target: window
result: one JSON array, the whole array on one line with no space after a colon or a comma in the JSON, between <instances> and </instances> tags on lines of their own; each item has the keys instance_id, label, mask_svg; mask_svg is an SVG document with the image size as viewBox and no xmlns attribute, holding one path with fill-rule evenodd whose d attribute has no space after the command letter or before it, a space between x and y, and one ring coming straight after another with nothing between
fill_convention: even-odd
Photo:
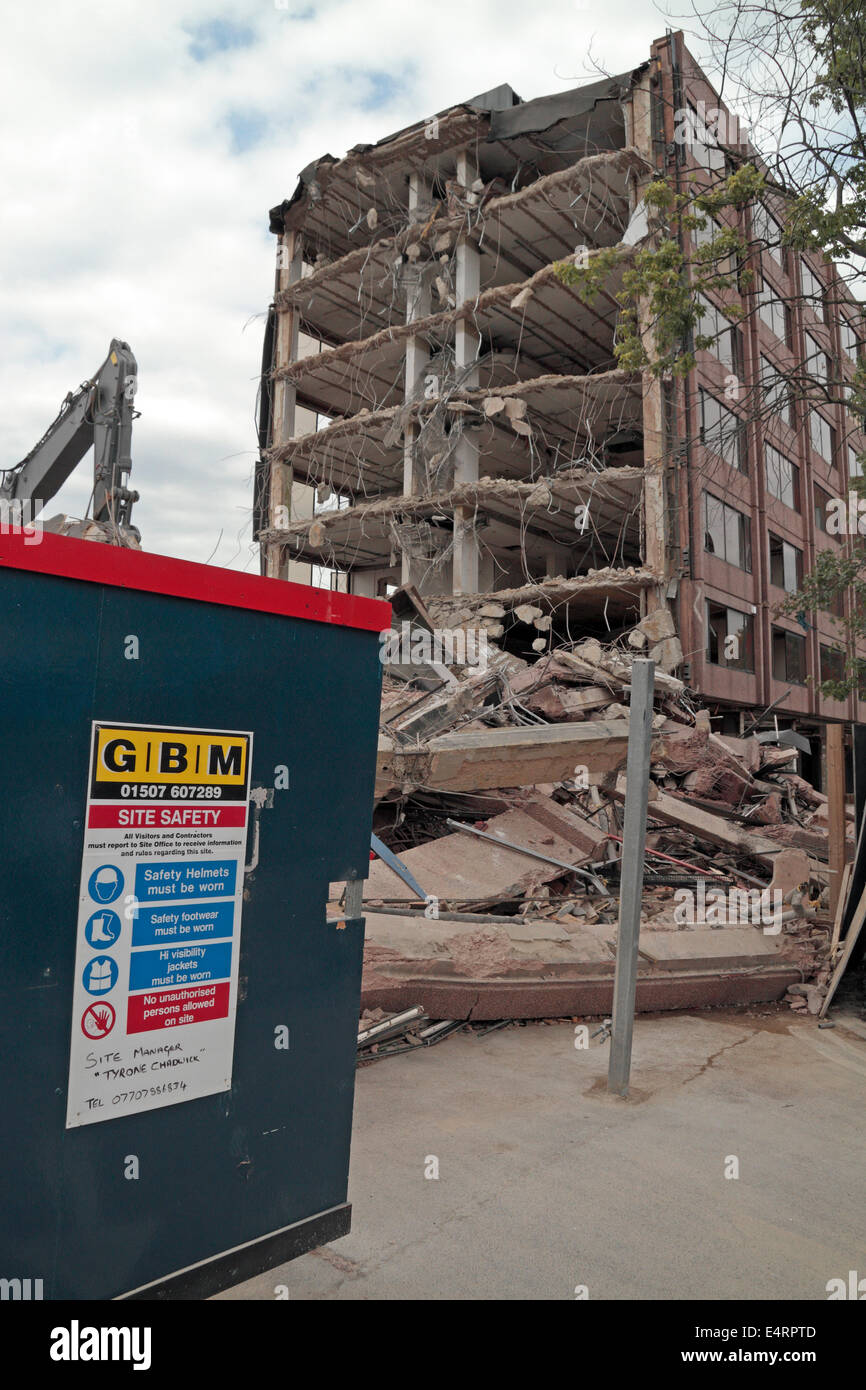
<instances>
[{"instance_id":1,"label":"window","mask_svg":"<svg viewBox=\"0 0 866 1390\"><path fill-rule=\"evenodd\" d=\"M790 345L791 335L790 310L773 286L765 279L762 287L757 295L758 313L760 319L780 341Z\"/></svg>"},{"instance_id":2,"label":"window","mask_svg":"<svg viewBox=\"0 0 866 1390\"><path fill-rule=\"evenodd\" d=\"M803 571L803 558L802 551L772 533L769 533L770 579L772 583L790 593L797 592L801 586Z\"/></svg>"},{"instance_id":3,"label":"window","mask_svg":"<svg viewBox=\"0 0 866 1390\"><path fill-rule=\"evenodd\" d=\"M804 299L809 305L820 320L825 321L826 317L824 301L824 286L805 259L801 258L801 271L802 291Z\"/></svg>"},{"instance_id":4,"label":"window","mask_svg":"<svg viewBox=\"0 0 866 1390\"><path fill-rule=\"evenodd\" d=\"M753 206L752 215L753 232L756 239L763 244L763 249L775 262L781 268L784 264L784 253L782 247L782 226L760 201Z\"/></svg>"},{"instance_id":5,"label":"window","mask_svg":"<svg viewBox=\"0 0 866 1390\"><path fill-rule=\"evenodd\" d=\"M769 359L761 355L761 384L766 405L787 424L793 427L794 423L793 403L788 381Z\"/></svg>"},{"instance_id":6,"label":"window","mask_svg":"<svg viewBox=\"0 0 866 1390\"><path fill-rule=\"evenodd\" d=\"M692 228L692 242L697 246L709 246L721 233L722 229L719 223L711 215L703 214L705 226Z\"/></svg>"},{"instance_id":7,"label":"window","mask_svg":"<svg viewBox=\"0 0 866 1390\"><path fill-rule=\"evenodd\" d=\"M697 248L709 247L728 229L724 227L708 214L701 214L705 222L704 227L695 227L691 233L693 245ZM736 270L735 259L731 254L720 255L717 251L711 260L700 262L705 267L710 267L721 276L733 276Z\"/></svg>"},{"instance_id":8,"label":"window","mask_svg":"<svg viewBox=\"0 0 866 1390\"><path fill-rule=\"evenodd\" d=\"M819 487L815 486L814 491L814 516L816 529L826 534L827 532L827 510L831 500L830 495Z\"/></svg>"},{"instance_id":9,"label":"window","mask_svg":"<svg viewBox=\"0 0 866 1390\"><path fill-rule=\"evenodd\" d=\"M841 649L828 647L822 644L820 650L821 681L845 681L845 654Z\"/></svg>"},{"instance_id":10,"label":"window","mask_svg":"<svg viewBox=\"0 0 866 1390\"><path fill-rule=\"evenodd\" d=\"M706 391L701 388L700 393L701 423L700 438L705 447L719 455L734 468L744 473L748 472L743 423L734 413Z\"/></svg>"},{"instance_id":11,"label":"window","mask_svg":"<svg viewBox=\"0 0 866 1390\"><path fill-rule=\"evenodd\" d=\"M840 334L842 350L851 361L856 363L860 354L861 346L855 330L847 318L842 316L840 326Z\"/></svg>"},{"instance_id":12,"label":"window","mask_svg":"<svg viewBox=\"0 0 866 1390\"><path fill-rule=\"evenodd\" d=\"M773 626L771 634L772 644L772 673L776 680L797 684L805 684L806 676L806 643L804 638Z\"/></svg>"},{"instance_id":13,"label":"window","mask_svg":"<svg viewBox=\"0 0 866 1390\"><path fill-rule=\"evenodd\" d=\"M834 462L835 439L835 430L819 412L812 410L810 414L810 439L813 450L830 465Z\"/></svg>"},{"instance_id":14,"label":"window","mask_svg":"<svg viewBox=\"0 0 866 1390\"><path fill-rule=\"evenodd\" d=\"M749 519L743 514L706 491L704 495L705 550L750 574L752 569L751 552L751 532Z\"/></svg>"},{"instance_id":15,"label":"window","mask_svg":"<svg viewBox=\"0 0 866 1390\"><path fill-rule=\"evenodd\" d=\"M854 447L849 445L848 448L848 457L849 477L855 477L862 476L863 469L861 461L858 455L858 451Z\"/></svg>"},{"instance_id":16,"label":"window","mask_svg":"<svg viewBox=\"0 0 866 1390\"><path fill-rule=\"evenodd\" d=\"M807 331L805 335L806 347L806 369L808 375L825 385L830 381L832 375L831 360L822 345Z\"/></svg>"},{"instance_id":17,"label":"window","mask_svg":"<svg viewBox=\"0 0 866 1390\"><path fill-rule=\"evenodd\" d=\"M766 483L770 494L794 510L800 511L799 468L770 445L765 443Z\"/></svg>"},{"instance_id":18,"label":"window","mask_svg":"<svg viewBox=\"0 0 866 1390\"><path fill-rule=\"evenodd\" d=\"M704 350L712 353L731 372L739 372L739 352L738 337L736 331L718 307L702 295L697 295L697 306L700 312L700 317L696 326L697 336L713 339L712 346Z\"/></svg>"},{"instance_id":19,"label":"window","mask_svg":"<svg viewBox=\"0 0 866 1390\"><path fill-rule=\"evenodd\" d=\"M711 664L750 672L754 672L754 619L751 615L712 601L706 601L707 634L706 658Z\"/></svg>"}]
</instances>

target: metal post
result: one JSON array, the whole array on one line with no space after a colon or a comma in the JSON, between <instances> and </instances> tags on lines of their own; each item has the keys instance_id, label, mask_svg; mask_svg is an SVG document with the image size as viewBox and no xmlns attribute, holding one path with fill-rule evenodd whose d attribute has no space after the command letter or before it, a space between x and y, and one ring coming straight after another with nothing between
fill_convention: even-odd
<instances>
[{"instance_id":1,"label":"metal post","mask_svg":"<svg viewBox=\"0 0 866 1390\"><path fill-rule=\"evenodd\" d=\"M845 779L844 728L840 722L827 725L827 767L829 878L829 918L834 921L841 890L841 883L846 857Z\"/></svg>"},{"instance_id":2,"label":"metal post","mask_svg":"<svg viewBox=\"0 0 866 1390\"><path fill-rule=\"evenodd\" d=\"M854 788L855 796L855 819L856 833L858 837L864 817L864 808L866 808L866 726L855 722L853 729Z\"/></svg>"},{"instance_id":3,"label":"metal post","mask_svg":"<svg viewBox=\"0 0 866 1390\"><path fill-rule=\"evenodd\" d=\"M608 1082L608 1092L624 1097L628 1095L631 1059L645 848L652 724L655 662L639 657L632 665L627 766L627 786L625 799L620 900Z\"/></svg>"}]
</instances>

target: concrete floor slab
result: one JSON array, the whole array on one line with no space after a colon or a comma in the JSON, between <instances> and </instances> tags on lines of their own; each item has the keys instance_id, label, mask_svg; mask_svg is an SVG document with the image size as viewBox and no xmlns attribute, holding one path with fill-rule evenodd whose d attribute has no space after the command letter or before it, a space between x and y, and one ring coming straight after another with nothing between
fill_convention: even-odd
<instances>
[{"instance_id":1,"label":"concrete floor slab","mask_svg":"<svg viewBox=\"0 0 866 1390\"><path fill-rule=\"evenodd\" d=\"M780 934L772 936L764 934L760 928L750 926L739 928L701 928L669 932L665 931L643 932L640 938L640 953L655 964L674 968L686 962L689 969L735 968L764 963L790 952L790 939Z\"/></svg>"},{"instance_id":2,"label":"concrete floor slab","mask_svg":"<svg viewBox=\"0 0 866 1390\"><path fill-rule=\"evenodd\" d=\"M354 1204L352 1233L345 1239L219 1295L223 1299L272 1299L283 1284L293 1300L574 1299L576 1286L586 1286L590 1299L826 1299L826 1281L866 1267L862 1099L866 1070L866 1038L838 1014L834 1031L769 1004L748 1010L642 1016L636 1020L631 1099L625 1102L606 1095L607 1043L577 1049L574 1024L516 1026L483 1036L459 1032L437 1047L377 1062L358 1072L349 1198Z\"/></svg>"}]
</instances>

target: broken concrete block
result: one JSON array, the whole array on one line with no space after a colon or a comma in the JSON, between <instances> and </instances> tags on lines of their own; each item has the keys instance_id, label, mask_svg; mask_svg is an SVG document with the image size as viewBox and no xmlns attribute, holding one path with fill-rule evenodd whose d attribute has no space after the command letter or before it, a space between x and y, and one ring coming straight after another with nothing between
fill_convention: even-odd
<instances>
[{"instance_id":1,"label":"broken concrete block","mask_svg":"<svg viewBox=\"0 0 866 1390\"><path fill-rule=\"evenodd\" d=\"M543 609L530 604L518 605L513 611L516 618L520 621L528 624L533 623L535 619L543 616Z\"/></svg>"},{"instance_id":2,"label":"broken concrete block","mask_svg":"<svg viewBox=\"0 0 866 1390\"><path fill-rule=\"evenodd\" d=\"M806 993L806 1000L808 1012L813 1015L817 1015L820 1011L826 992L826 991L812 985L808 985Z\"/></svg>"},{"instance_id":3,"label":"broken concrete block","mask_svg":"<svg viewBox=\"0 0 866 1390\"><path fill-rule=\"evenodd\" d=\"M738 769L728 767L717 761L708 761L704 765L686 775L682 783L682 790L690 793L699 798L708 798L725 802L731 807L738 807L749 789L748 778ZM704 755L709 759L712 755Z\"/></svg>"},{"instance_id":4,"label":"broken concrete block","mask_svg":"<svg viewBox=\"0 0 866 1390\"><path fill-rule=\"evenodd\" d=\"M792 848L783 850L775 856L772 879L769 888L771 894L777 889L786 901L789 894L809 880L811 873L809 857L804 850Z\"/></svg>"},{"instance_id":5,"label":"broken concrete block","mask_svg":"<svg viewBox=\"0 0 866 1390\"><path fill-rule=\"evenodd\" d=\"M730 736L717 735L721 741L747 769L750 773L754 774L758 772L761 762L761 745L754 737L742 739Z\"/></svg>"},{"instance_id":6,"label":"broken concrete block","mask_svg":"<svg viewBox=\"0 0 866 1390\"><path fill-rule=\"evenodd\" d=\"M534 625L537 630L543 632L550 631L552 624L552 617L549 615L545 615L534 619Z\"/></svg>"},{"instance_id":7,"label":"broken concrete block","mask_svg":"<svg viewBox=\"0 0 866 1390\"><path fill-rule=\"evenodd\" d=\"M522 702L530 710L553 722L583 719L587 712L607 707L610 699L610 693L598 687L586 687L582 689L567 688L555 683L551 683L525 697Z\"/></svg>"},{"instance_id":8,"label":"broken concrete block","mask_svg":"<svg viewBox=\"0 0 866 1390\"><path fill-rule=\"evenodd\" d=\"M639 651L644 650L647 644L647 638L645 633L639 628L635 628L629 634L627 639L630 646Z\"/></svg>"},{"instance_id":9,"label":"broken concrete block","mask_svg":"<svg viewBox=\"0 0 866 1390\"><path fill-rule=\"evenodd\" d=\"M779 848L774 840L757 834L754 830L741 828L719 816L711 814L670 795L659 793L654 799L653 818L678 827L724 849L753 859L772 872ZM626 777L619 777L611 793L617 800L625 800Z\"/></svg>"},{"instance_id":10,"label":"broken concrete block","mask_svg":"<svg viewBox=\"0 0 866 1390\"><path fill-rule=\"evenodd\" d=\"M540 653L547 649L547 639L540 637L534 640L531 645L532 649Z\"/></svg>"},{"instance_id":11,"label":"broken concrete block","mask_svg":"<svg viewBox=\"0 0 866 1390\"><path fill-rule=\"evenodd\" d=\"M478 610L478 615L483 618L492 618L499 619L505 616L506 610L501 604L490 602L482 605Z\"/></svg>"},{"instance_id":12,"label":"broken concrete block","mask_svg":"<svg viewBox=\"0 0 866 1390\"><path fill-rule=\"evenodd\" d=\"M664 730L653 748L653 761L663 766L669 771L678 774L689 773L701 766L706 758L708 747L708 729L697 726L692 727L684 726Z\"/></svg>"},{"instance_id":13,"label":"broken concrete block","mask_svg":"<svg viewBox=\"0 0 866 1390\"><path fill-rule=\"evenodd\" d=\"M592 665L601 666L604 654L600 643L594 639L587 639L577 645L574 649L574 653L582 660Z\"/></svg>"},{"instance_id":14,"label":"broken concrete block","mask_svg":"<svg viewBox=\"0 0 866 1390\"><path fill-rule=\"evenodd\" d=\"M649 657L664 671L670 674L683 660L683 652L678 637L668 637L651 648Z\"/></svg>"},{"instance_id":15,"label":"broken concrete block","mask_svg":"<svg viewBox=\"0 0 866 1390\"><path fill-rule=\"evenodd\" d=\"M431 740L422 756L425 764L418 779L429 788L453 791L482 791L493 787L525 786L543 781L557 781L572 775L575 766L582 765L600 775L616 771L625 764L629 731L627 722L594 721L577 725L504 728L476 733L447 735ZM405 758L415 763L419 755L407 753Z\"/></svg>"},{"instance_id":16,"label":"broken concrete block","mask_svg":"<svg viewBox=\"0 0 866 1390\"><path fill-rule=\"evenodd\" d=\"M782 823L782 799L780 793L775 792L768 795L750 815L750 819L755 823L765 825L777 825Z\"/></svg>"},{"instance_id":17,"label":"broken concrete block","mask_svg":"<svg viewBox=\"0 0 866 1390\"><path fill-rule=\"evenodd\" d=\"M657 644L676 635L676 631L672 614L666 609L658 609L643 618L638 627L652 644Z\"/></svg>"}]
</instances>

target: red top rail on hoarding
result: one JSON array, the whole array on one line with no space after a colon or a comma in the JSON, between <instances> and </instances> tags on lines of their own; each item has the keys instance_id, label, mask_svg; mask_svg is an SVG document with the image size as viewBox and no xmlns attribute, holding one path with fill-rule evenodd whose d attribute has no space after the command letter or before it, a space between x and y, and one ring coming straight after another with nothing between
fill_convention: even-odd
<instances>
[{"instance_id":1,"label":"red top rail on hoarding","mask_svg":"<svg viewBox=\"0 0 866 1390\"><path fill-rule=\"evenodd\" d=\"M16 569L117 587L378 632L389 628L391 621L391 606L383 601L331 591L154 554L32 530L9 528L0 535L0 568Z\"/></svg>"}]
</instances>

